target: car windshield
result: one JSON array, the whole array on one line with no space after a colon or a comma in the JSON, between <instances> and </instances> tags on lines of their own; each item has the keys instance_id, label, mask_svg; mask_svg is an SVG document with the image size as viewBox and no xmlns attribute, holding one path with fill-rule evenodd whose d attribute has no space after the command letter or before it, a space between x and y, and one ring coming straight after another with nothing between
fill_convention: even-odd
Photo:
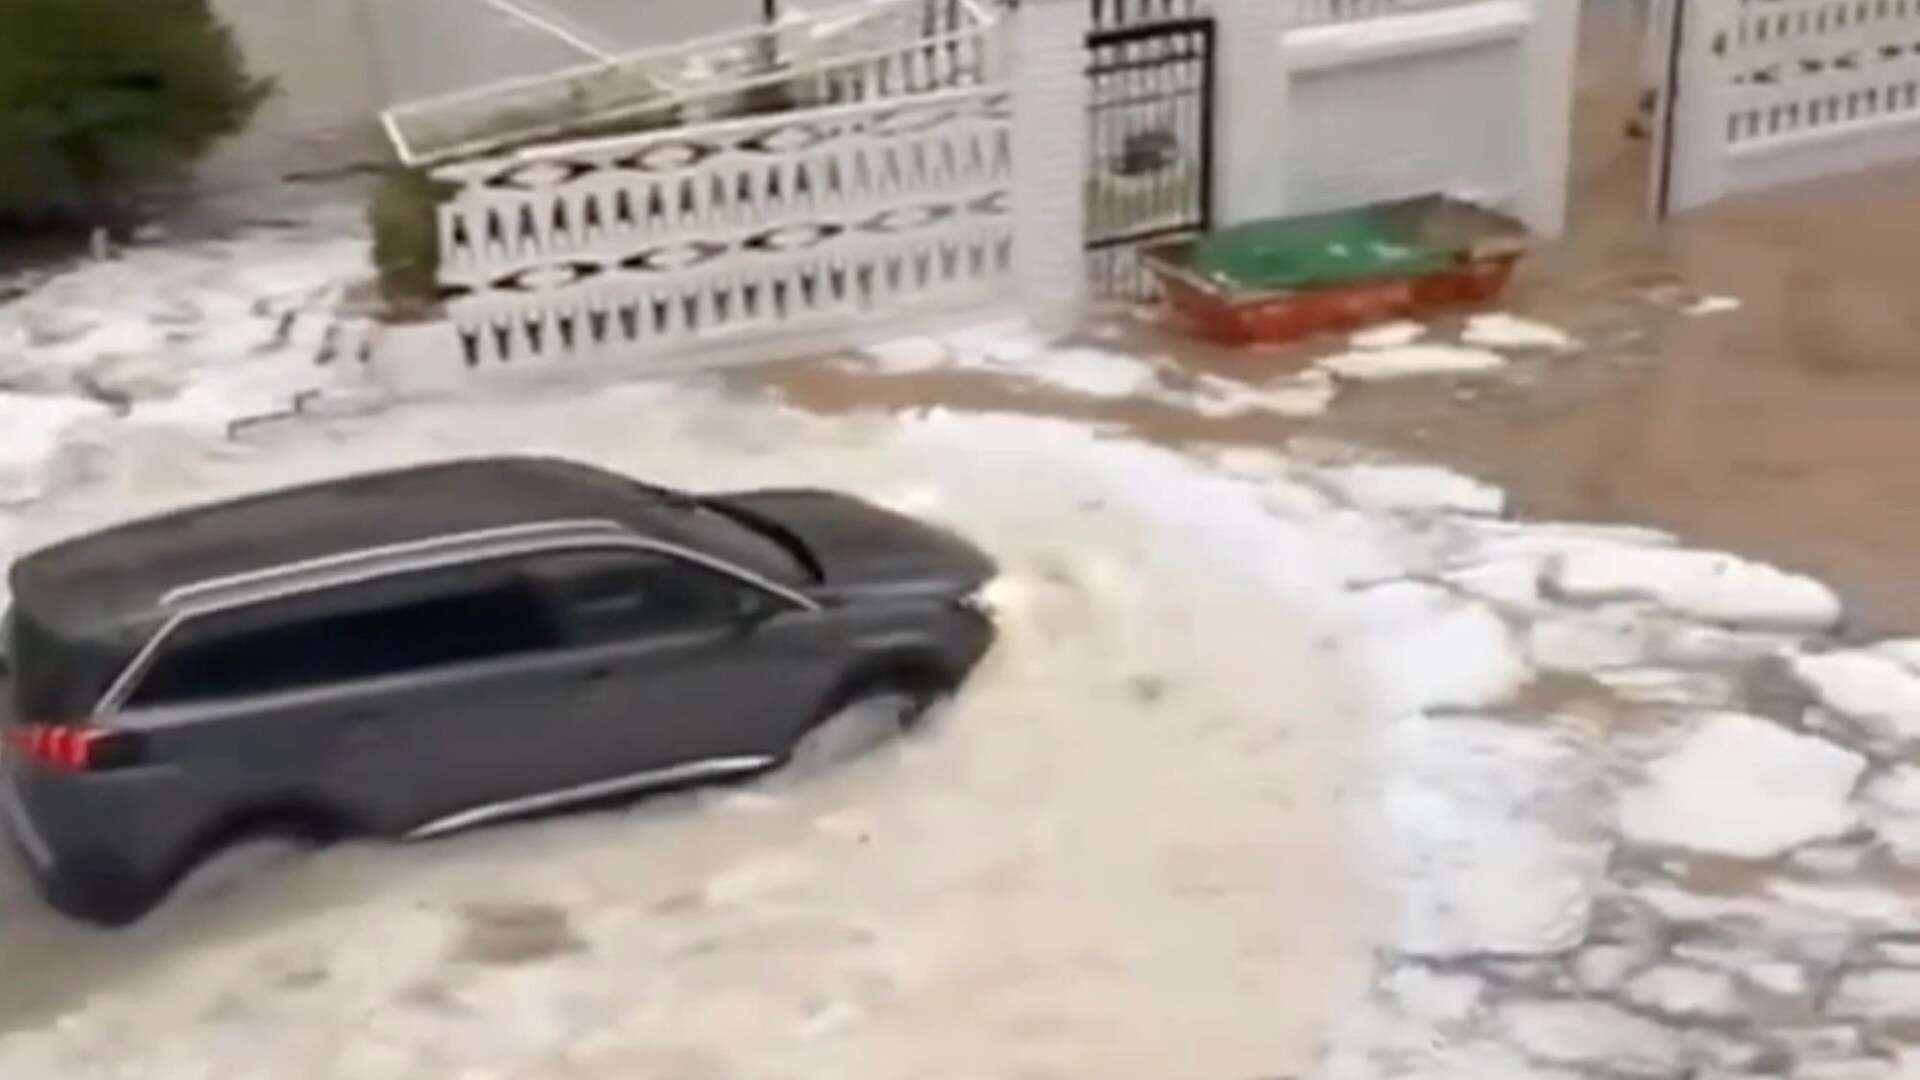
<instances>
[{"instance_id":1,"label":"car windshield","mask_svg":"<svg viewBox=\"0 0 1920 1080\"><path fill-rule=\"evenodd\" d=\"M783 558L798 567L804 577L816 581L823 580L823 571L813 551L792 531L767 517L721 500L697 500L698 509L711 516L723 519L737 529L748 531L761 542L778 548Z\"/></svg>"},{"instance_id":2,"label":"car windshield","mask_svg":"<svg viewBox=\"0 0 1920 1080\"><path fill-rule=\"evenodd\" d=\"M665 505L686 513L696 523L702 539L717 548L710 553L751 569L782 568L777 576L793 580L820 581L824 575L812 550L792 531L772 520L721 499L697 496L687 492L638 482L640 488Z\"/></svg>"}]
</instances>

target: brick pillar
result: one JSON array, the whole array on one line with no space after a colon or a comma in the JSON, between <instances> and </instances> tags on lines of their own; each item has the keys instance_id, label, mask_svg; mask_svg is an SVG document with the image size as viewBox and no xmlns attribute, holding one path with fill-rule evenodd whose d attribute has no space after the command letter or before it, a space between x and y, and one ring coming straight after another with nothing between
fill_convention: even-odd
<instances>
[{"instance_id":1,"label":"brick pillar","mask_svg":"<svg viewBox=\"0 0 1920 1080\"><path fill-rule=\"evenodd\" d=\"M1010 34L1014 88L1015 223L1014 278L1022 310L1041 333L1064 334L1076 329L1085 315L1088 293L1084 246L1084 202L1088 133L1085 37L1090 23L1090 0L1026 0L1008 14L1002 32Z\"/></svg>"}]
</instances>

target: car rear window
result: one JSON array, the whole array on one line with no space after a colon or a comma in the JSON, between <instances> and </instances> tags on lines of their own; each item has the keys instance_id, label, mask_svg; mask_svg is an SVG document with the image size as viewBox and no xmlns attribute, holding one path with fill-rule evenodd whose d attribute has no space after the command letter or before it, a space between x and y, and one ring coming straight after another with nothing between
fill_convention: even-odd
<instances>
[{"instance_id":1,"label":"car rear window","mask_svg":"<svg viewBox=\"0 0 1920 1080\"><path fill-rule=\"evenodd\" d=\"M532 586L512 567L500 566L413 575L191 618L170 636L128 700L135 707L251 696L406 673L534 651L555 646L559 636Z\"/></svg>"},{"instance_id":2,"label":"car rear window","mask_svg":"<svg viewBox=\"0 0 1920 1080\"><path fill-rule=\"evenodd\" d=\"M113 679L130 659L129 652L100 643L60 634L16 605L0 625L0 647L7 659L13 714L19 720L56 721L89 716Z\"/></svg>"}]
</instances>

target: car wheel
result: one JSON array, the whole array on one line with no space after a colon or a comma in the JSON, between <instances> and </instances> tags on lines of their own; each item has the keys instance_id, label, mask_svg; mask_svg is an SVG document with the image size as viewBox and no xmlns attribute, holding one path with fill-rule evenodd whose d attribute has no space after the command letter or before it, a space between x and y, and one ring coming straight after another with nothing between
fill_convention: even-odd
<instances>
[{"instance_id":1,"label":"car wheel","mask_svg":"<svg viewBox=\"0 0 1920 1080\"><path fill-rule=\"evenodd\" d=\"M806 776L859 759L898 738L927 712L940 695L924 689L900 687L877 687L849 698L800 738L789 756L790 771Z\"/></svg>"},{"instance_id":2,"label":"car wheel","mask_svg":"<svg viewBox=\"0 0 1920 1080\"><path fill-rule=\"evenodd\" d=\"M120 927L136 922L150 911L159 900L158 891L152 883L135 878L117 859L81 856L63 861L58 878L47 884L47 897L53 907L78 920L108 927Z\"/></svg>"},{"instance_id":3,"label":"car wheel","mask_svg":"<svg viewBox=\"0 0 1920 1080\"><path fill-rule=\"evenodd\" d=\"M214 901L239 891L265 874L278 872L320 846L316 840L289 833L272 832L246 836L213 852L186 871L160 906L170 909Z\"/></svg>"}]
</instances>

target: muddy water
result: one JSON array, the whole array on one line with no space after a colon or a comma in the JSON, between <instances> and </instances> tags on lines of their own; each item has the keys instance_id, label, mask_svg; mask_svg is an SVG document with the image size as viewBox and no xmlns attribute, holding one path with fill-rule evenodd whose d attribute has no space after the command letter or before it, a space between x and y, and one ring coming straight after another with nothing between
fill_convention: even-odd
<instances>
[{"instance_id":1,"label":"muddy water","mask_svg":"<svg viewBox=\"0 0 1920 1080\"><path fill-rule=\"evenodd\" d=\"M1920 166L1895 167L1732 200L1653 226L1643 212L1648 164L1647 144L1623 136L1634 88L1616 75L1630 70L1631 44L1612 5L1589 4L1578 107L1570 230L1564 241L1540 253L1515 291L1516 307L1560 322L1589 340L1590 352L1519 387L1499 387L1467 408L1431 386L1355 396L1339 409L1330 430L1460 465L1513 488L1523 507L1538 513L1651 523L1674 529L1697 543L1726 547L1821 576L1846 596L1858 629L1920 632L1920 422ZM1743 302L1738 312L1702 318L1676 317L1646 297L1675 280Z\"/></svg>"},{"instance_id":2,"label":"muddy water","mask_svg":"<svg viewBox=\"0 0 1920 1080\"><path fill-rule=\"evenodd\" d=\"M1328 416L1306 424L1258 416L1216 421L1152 402L1103 401L1015 389L978 373L863 380L823 364L797 366L776 377L787 393L816 408L942 403L1101 417L1156 439L1280 443L1300 435L1351 441L1453 465L1510 488L1521 511L1530 515L1649 524L1821 577L1843 592L1859 632L1920 633L1920 290L1920 166L1895 168L1734 200L1657 225L1646 217L1649 146L1626 136L1638 60L1624 4L1595 2L1584 25L1568 234L1533 254L1505 302L1512 310L1561 325L1587 344L1573 359L1519 365L1508 376L1348 388ZM1255 380L1291 371L1342 344L1321 339L1290 350L1217 350L1168 329L1120 320L1093 329L1092 341L1176 361L1181 368ZM1737 297L1737 312L1692 318L1677 310L1701 293Z\"/></svg>"},{"instance_id":3,"label":"muddy water","mask_svg":"<svg viewBox=\"0 0 1920 1080\"><path fill-rule=\"evenodd\" d=\"M1512 487L1524 505L1540 513L1637 521L1670 527L1698 543L1723 546L1819 575L1846 594L1861 628L1920 632L1920 478L1913 466L1920 456L1920 258L1920 169L1899 170L1718 208L1679 225L1671 238L1671 265L1688 280L1744 301L1739 312L1712 317L1650 320L1643 339L1597 350L1577 363L1588 367L1472 409L1440 406L1419 393L1356 403L1334 426L1345 433L1451 461ZM1558 282L1543 282L1533 302L1551 305Z\"/></svg>"}]
</instances>

